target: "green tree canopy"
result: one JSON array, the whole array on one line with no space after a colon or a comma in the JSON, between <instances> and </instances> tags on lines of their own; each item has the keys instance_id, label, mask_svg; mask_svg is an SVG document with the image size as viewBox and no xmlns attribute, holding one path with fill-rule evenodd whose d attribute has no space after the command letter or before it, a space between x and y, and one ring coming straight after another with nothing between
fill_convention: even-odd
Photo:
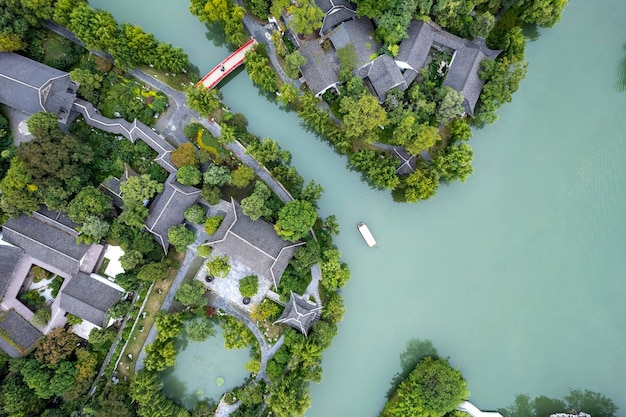
<instances>
[{"instance_id":1,"label":"green tree canopy","mask_svg":"<svg viewBox=\"0 0 626 417\"><path fill-rule=\"evenodd\" d=\"M262 181L256 181L255 184L254 191L247 197L241 201L242 212L254 221L255 221L262 217L270 217L272 214L272 210L268 205L268 201L271 195L271 191L267 185Z\"/></svg>"},{"instance_id":2,"label":"green tree canopy","mask_svg":"<svg viewBox=\"0 0 626 417\"><path fill-rule=\"evenodd\" d=\"M434 168L438 171L440 178L446 181L457 181L465 182L468 177L473 173L472 161L473 157L473 150L466 142L458 145L450 146L444 150L437 151L432 158Z\"/></svg>"},{"instance_id":3,"label":"green tree canopy","mask_svg":"<svg viewBox=\"0 0 626 417\"><path fill-rule=\"evenodd\" d=\"M313 2L309 0L300 0L293 8L293 15L294 17L292 25L293 30L297 33L305 35L310 35L313 31L322 27L322 23L324 16L324 12Z\"/></svg>"},{"instance_id":4,"label":"green tree canopy","mask_svg":"<svg viewBox=\"0 0 626 417\"><path fill-rule=\"evenodd\" d=\"M186 324L186 330L189 340L196 342L201 342L216 334L213 325L212 321L206 318L199 318L190 320Z\"/></svg>"},{"instance_id":5,"label":"green tree canopy","mask_svg":"<svg viewBox=\"0 0 626 417\"><path fill-rule=\"evenodd\" d=\"M163 261L159 262L153 262L142 266L137 275L137 278L142 281L153 282L158 280L162 280L166 279L169 269L168 263Z\"/></svg>"},{"instance_id":6,"label":"green tree canopy","mask_svg":"<svg viewBox=\"0 0 626 417\"><path fill-rule=\"evenodd\" d=\"M211 164L207 170L203 175L204 183L220 187L227 183L231 182L231 176L229 167L224 166L215 164Z\"/></svg>"},{"instance_id":7,"label":"green tree canopy","mask_svg":"<svg viewBox=\"0 0 626 417\"><path fill-rule=\"evenodd\" d=\"M275 229L279 236L288 241L294 242L305 236L316 221L317 217L316 211L311 203L307 201L294 200L285 204L278 214L278 221L276 222Z\"/></svg>"},{"instance_id":8,"label":"green tree canopy","mask_svg":"<svg viewBox=\"0 0 626 417\"><path fill-rule=\"evenodd\" d=\"M254 179L256 175L253 169L246 165L241 165L235 170L231 173L231 179L230 183L238 188L244 188L248 186L250 182Z\"/></svg>"},{"instance_id":9,"label":"green tree canopy","mask_svg":"<svg viewBox=\"0 0 626 417\"><path fill-rule=\"evenodd\" d=\"M252 297L257 293L258 289L258 277L255 275L249 275L239 280L239 290L242 297Z\"/></svg>"},{"instance_id":10,"label":"green tree canopy","mask_svg":"<svg viewBox=\"0 0 626 417\"><path fill-rule=\"evenodd\" d=\"M189 106L205 117L208 117L213 111L219 107L220 103L221 95L217 89L212 89L210 90L202 86L197 87L192 87L187 90L187 101Z\"/></svg>"},{"instance_id":11,"label":"green tree canopy","mask_svg":"<svg viewBox=\"0 0 626 417\"><path fill-rule=\"evenodd\" d=\"M453 89L447 85L443 90L445 95L444 96L439 107L438 114L438 119L441 124L446 124L459 115L465 112L463 105L464 97L462 93Z\"/></svg>"},{"instance_id":12,"label":"green tree canopy","mask_svg":"<svg viewBox=\"0 0 626 417\"><path fill-rule=\"evenodd\" d=\"M457 408L461 402L469 397L469 393L466 382L459 371L451 367L445 359L434 359L430 357L425 357L401 384L393 397L388 401L383 410L380 417L404 417L409 416L424 417L441 417Z\"/></svg>"},{"instance_id":13,"label":"green tree canopy","mask_svg":"<svg viewBox=\"0 0 626 417\"><path fill-rule=\"evenodd\" d=\"M168 237L170 244L176 247L177 251L184 252L190 244L191 244L195 241L196 237L195 233L191 230L187 229L184 225L179 225L173 226L168 230Z\"/></svg>"},{"instance_id":14,"label":"green tree canopy","mask_svg":"<svg viewBox=\"0 0 626 417\"><path fill-rule=\"evenodd\" d=\"M121 183L120 187L123 199L125 203L137 203L141 204L145 201L148 200L158 193L163 192L163 184L160 183L152 179L148 174L145 174L140 176L131 176L125 181Z\"/></svg>"},{"instance_id":15,"label":"green tree canopy","mask_svg":"<svg viewBox=\"0 0 626 417\"><path fill-rule=\"evenodd\" d=\"M210 259L206 264L207 273L214 276L221 278L225 278L230 271L231 267L228 257L225 255L220 256L216 256Z\"/></svg>"},{"instance_id":16,"label":"green tree canopy","mask_svg":"<svg viewBox=\"0 0 626 417\"><path fill-rule=\"evenodd\" d=\"M175 298L182 304L187 307L194 306L206 306L208 302L204 296L207 290L203 283L199 281L194 279L191 283L183 282L176 293Z\"/></svg>"},{"instance_id":17,"label":"green tree canopy","mask_svg":"<svg viewBox=\"0 0 626 417\"><path fill-rule=\"evenodd\" d=\"M199 169L193 166L185 165L178 169L176 176L177 180L180 184L190 186L194 186L200 183L202 179L202 174Z\"/></svg>"},{"instance_id":18,"label":"green tree canopy","mask_svg":"<svg viewBox=\"0 0 626 417\"><path fill-rule=\"evenodd\" d=\"M300 67L307 63L307 59L297 50L285 56L285 71L289 77L294 79L297 78L300 72Z\"/></svg>"},{"instance_id":19,"label":"green tree canopy","mask_svg":"<svg viewBox=\"0 0 626 417\"><path fill-rule=\"evenodd\" d=\"M199 224L204 224L206 220L206 210L202 206L198 204L194 204L185 210L184 216L186 220L192 223Z\"/></svg>"},{"instance_id":20,"label":"green tree canopy","mask_svg":"<svg viewBox=\"0 0 626 417\"><path fill-rule=\"evenodd\" d=\"M70 203L68 207L68 215L72 221L79 223L83 223L90 217L100 217L109 212L112 208L111 199L96 187L91 186L87 186L82 189Z\"/></svg>"},{"instance_id":21,"label":"green tree canopy","mask_svg":"<svg viewBox=\"0 0 626 417\"><path fill-rule=\"evenodd\" d=\"M344 115L343 120L345 135L350 138L362 137L367 141L371 143L377 138L376 132L387 123L387 118L386 113L375 97L369 94L363 94L360 98L356 99L347 95L341 100L340 105L341 111Z\"/></svg>"}]
</instances>

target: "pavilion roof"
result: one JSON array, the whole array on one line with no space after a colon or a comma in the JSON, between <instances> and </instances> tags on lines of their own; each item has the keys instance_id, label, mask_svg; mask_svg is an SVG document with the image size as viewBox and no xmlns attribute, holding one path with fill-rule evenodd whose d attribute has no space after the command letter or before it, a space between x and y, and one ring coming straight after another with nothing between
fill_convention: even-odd
<instances>
[{"instance_id":1,"label":"pavilion roof","mask_svg":"<svg viewBox=\"0 0 626 417\"><path fill-rule=\"evenodd\" d=\"M307 335L313 323L321 312L321 307L302 296L291 292L290 299L285 308L280 318L274 323L282 323L287 324L296 329L305 335Z\"/></svg>"}]
</instances>

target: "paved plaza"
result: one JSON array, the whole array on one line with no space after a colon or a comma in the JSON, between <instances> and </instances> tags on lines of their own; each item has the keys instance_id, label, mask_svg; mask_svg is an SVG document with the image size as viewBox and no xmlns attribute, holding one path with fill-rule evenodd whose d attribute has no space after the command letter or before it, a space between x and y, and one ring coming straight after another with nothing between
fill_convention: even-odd
<instances>
[{"instance_id":1,"label":"paved plaza","mask_svg":"<svg viewBox=\"0 0 626 417\"><path fill-rule=\"evenodd\" d=\"M258 290L256 294L250 298L250 303L246 305L243 302L243 298L239 291L239 280L250 275L256 275L251 269L242 263L230 258L231 269L228 275L224 278L215 277L211 283L206 281L207 275L206 266L202 267L195 278L204 283L207 288L221 297L227 300L235 306L249 313L257 306L259 305L272 285L269 280L262 276L258 276ZM211 257L223 255L217 251L213 251Z\"/></svg>"}]
</instances>

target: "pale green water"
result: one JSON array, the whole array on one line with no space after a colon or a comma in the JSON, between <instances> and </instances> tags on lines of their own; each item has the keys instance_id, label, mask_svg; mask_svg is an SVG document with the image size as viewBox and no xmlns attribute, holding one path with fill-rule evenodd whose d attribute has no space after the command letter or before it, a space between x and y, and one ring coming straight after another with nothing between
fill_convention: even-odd
<instances>
[{"instance_id":1,"label":"pale green water","mask_svg":"<svg viewBox=\"0 0 626 417\"><path fill-rule=\"evenodd\" d=\"M517 393L563 396L570 386L602 391L626 410L626 308L624 290L626 235L626 165L621 161L626 151L626 94L614 90L626 35L626 0L571 0L562 21L528 46L529 73L511 103L500 110L501 121L474 134L475 173L466 184L442 187L435 200L417 205L393 204L388 194L371 190L359 182L359 176L345 170L345 160L300 128L296 115L282 112L257 94L244 72L221 88L230 107L247 115L252 131L275 138L294 154L293 163L307 179L313 178L327 190L321 202L322 215L336 213L344 232L336 241L351 269L353 278L343 293L348 311L332 347L324 354L324 381L312 387L313 404L308 417L364 417L378 415L391 377L399 369L399 356L410 338L431 339L442 355L450 357L468 379L473 403L488 409L509 405ZM229 53L206 40L204 28L187 13L187 2L98 0L91 4L111 10L118 19L135 22L162 38L184 48L203 72L209 70ZM357 221L367 221L380 246L369 250L355 229Z\"/></svg>"},{"instance_id":2,"label":"pale green water","mask_svg":"<svg viewBox=\"0 0 626 417\"><path fill-rule=\"evenodd\" d=\"M249 374L243 369L244 365L250 358L250 349L228 350L223 347L224 341L221 328L216 326L216 335L203 342L182 342L182 348L177 357L175 366L163 372L162 377L165 392L168 397L178 399L182 404L188 407L193 407L197 401L212 398L215 402L219 400L224 393L242 384ZM217 385L217 377L222 377L224 381L221 387Z\"/></svg>"}]
</instances>

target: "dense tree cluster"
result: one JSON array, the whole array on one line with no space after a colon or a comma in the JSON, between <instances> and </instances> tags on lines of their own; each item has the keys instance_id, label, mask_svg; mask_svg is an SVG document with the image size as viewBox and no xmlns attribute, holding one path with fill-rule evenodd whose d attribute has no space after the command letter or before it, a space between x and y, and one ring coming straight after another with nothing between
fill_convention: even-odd
<instances>
[{"instance_id":1,"label":"dense tree cluster","mask_svg":"<svg viewBox=\"0 0 626 417\"><path fill-rule=\"evenodd\" d=\"M103 359L103 355L95 350L92 345L84 346L78 343L79 338L70 331L63 328L56 328L43 338L33 352L24 357L11 360L9 368L7 365L7 358L3 353L0 359L0 375L2 382L0 389L0 412L4 415L16 416L43 415L66 415L72 410L80 409L86 402L86 395Z\"/></svg>"},{"instance_id":2,"label":"dense tree cluster","mask_svg":"<svg viewBox=\"0 0 626 417\"><path fill-rule=\"evenodd\" d=\"M227 41L234 46L240 46L249 38L243 26L242 20L246 10L236 4L235 0L192 0L189 8L191 13L198 17L201 22L218 24L222 29Z\"/></svg>"},{"instance_id":3,"label":"dense tree cluster","mask_svg":"<svg viewBox=\"0 0 626 417\"><path fill-rule=\"evenodd\" d=\"M427 357L418 363L415 368L399 386L396 392L389 400L381 413L381 417L403 417L409 415L419 417L441 417L455 410L469 395L466 382L459 371L451 367L445 359L435 359Z\"/></svg>"},{"instance_id":4,"label":"dense tree cluster","mask_svg":"<svg viewBox=\"0 0 626 417\"><path fill-rule=\"evenodd\" d=\"M247 52L244 61L245 68L254 84L258 86L261 90L269 92L276 92L277 77L276 72L273 70L265 49L260 45L254 49Z\"/></svg>"}]
</instances>

